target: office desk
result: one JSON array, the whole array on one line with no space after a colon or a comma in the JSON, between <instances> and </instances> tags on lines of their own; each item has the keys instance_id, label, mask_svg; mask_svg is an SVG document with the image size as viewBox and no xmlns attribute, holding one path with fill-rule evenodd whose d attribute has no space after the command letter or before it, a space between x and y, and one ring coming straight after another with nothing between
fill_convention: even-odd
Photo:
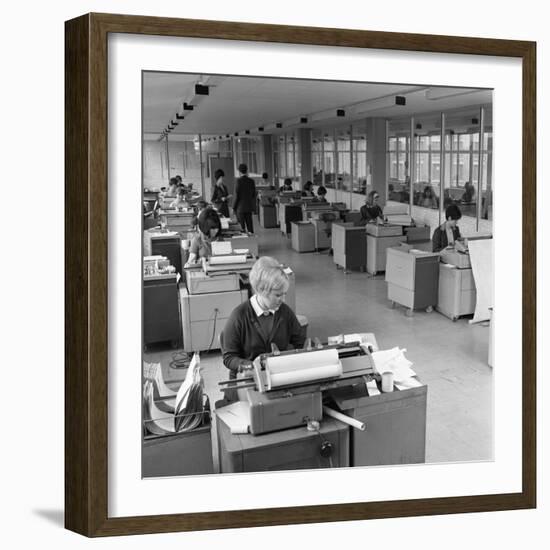
<instances>
[{"instance_id":1,"label":"office desk","mask_svg":"<svg viewBox=\"0 0 550 550\"><path fill-rule=\"evenodd\" d=\"M409 315L415 309L432 307L437 305L438 297L439 267L439 254L422 252L417 254L408 251L409 247L388 248L385 279L388 284L388 299L394 303L398 303L409 308Z\"/></svg>"},{"instance_id":2,"label":"office desk","mask_svg":"<svg viewBox=\"0 0 550 550\"><path fill-rule=\"evenodd\" d=\"M161 224L165 225L166 229L182 233L189 232L192 228L192 220L195 214L193 211L185 212L181 212L174 210L168 210L164 211L160 210L159 215Z\"/></svg>"},{"instance_id":3,"label":"office desk","mask_svg":"<svg viewBox=\"0 0 550 550\"><path fill-rule=\"evenodd\" d=\"M177 280L176 274L158 275L144 276L143 283L143 332L144 346L152 343L170 341L174 346L180 339L181 333L178 301Z\"/></svg>"},{"instance_id":4,"label":"office desk","mask_svg":"<svg viewBox=\"0 0 550 550\"><path fill-rule=\"evenodd\" d=\"M370 274L375 275L380 272L384 272L386 268L386 252L388 248L397 246L406 240L406 237L402 235L384 236L375 236L367 233L366 240L367 272Z\"/></svg>"},{"instance_id":5,"label":"office desk","mask_svg":"<svg viewBox=\"0 0 550 550\"><path fill-rule=\"evenodd\" d=\"M183 349L187 352L192 352L220 348L219 337L233 309L248 299L248 291L244 289L233 291L199 294L190 294L182 283L179 288L179 295L182 321L183 341Z\"/></svg>"},{"instance_id":6,"label":"office desk","mask_svg":"<svg viewBox=\"0 0 550 550\"><path fill-rule=\"evenodd\" d=\"M315 226L309 222L291 222L291 236L292 248L299 253L306 252L313 252L315 249Z\"/></svg>"},{"instance_id":7,"label":"office desk","mask_svg":"<svg viewBox=\"0 0 550 550\"><path fill-rule=\"evenodd\" d=\"M455 322L459 316L473 314L475 310L476 300L476 288L471 267L463 269L444 263L440 263L439 270L439 282L437 310Z\"/></svg>"},{"instance_id":8,"label":"office desk","mask_svg":"<svg viewBox=\"0 0 550 550\"><path fill-rule=\"evenodd\" d=\"M331 247L331 243L332 227L333 221L325 221L318 219L311 219L311 223L313 224L315 230L314 234L315 244L315 249L318 250L329 248Z\"/></svg>"},{"instance_id":9,"label":"office desk","mask_svg":"<svg viewBox=\"0 0 550 550\"><path fill-rule=\"evenodd\" d=\"M214 473L212 453L212 444L211 425L206 425L187 432L161 436L149 434L144 436L142 450L142 477L155 477L208 474Z\"/></svg>"},{"instance_id":10,"label":"office desk","mask_svg":"<svg viewBox=\"0 0 550 550\"><path fill-rule=\"evenodd\" d=\"M329 458L322 458L319 452L321 440L317 431L310 432L303 426L260 435L242 434L231 434L229 428L220 418L216 417L216 422L220 463L220 472L250 472L307 469L330 468ZM319 429L322 438L327 440L334 446L331 458L333 467L347 467L349 463L349 426L337 420L330 418L324 418Z\"/></svg>"},{"instance_id":11,"label":"office desk","mask_svg":"<svg viewBox=\"0 0 550 550\"><path fill-rule=\"evenodd\" d=\"M297 202L291 203L280 203L279 210L279 225L281 232L285 235L289 235L291 232L291 222L296 221L302 221L302 215L303 215L301 203Z\"/></svg>"},{"instance_id":12,"label":"office desk","mask_svg":"<svg viewBox=\"0 0 550 550\"><path fill-rule=\"evenodd\" d=\"M350 466L364 466L425 463L427 392L427 385L399 391L396 387L393 392L368 397L364 384L331 390L329 394L343 413L365 423L366 431L350 429Z\"/></svg>"},{"instance_id":13,"label":"office desk","mask_svg":"<svg viewBox=\"0 0 550 550\"><path fill-rule=\"evenodd\" d=\"M364 270L366 266L366 237L365 228L360 226L358 227L351 223L336 222L332 224L332 237L333 259L335 264L344 268L345 272L352 269L357 269Z\"/></svg>"},{"instance_id":14,"label":"office desk","mask_svg":"<svg viewBox=\"0 0 550 550\"><path fill-rule=\"evenodd\" d=\"M258 238L256 235L251 235L243 234L241 235L235 235L229 238L231 242L232 248L233 250L238 249L248 249L251 255L258 257L259 253L259 249ZM225 237L224 240L228 240Z\"/></svg>"},{"instance_id":15,"label":"office desk","mask_svg":"<svg viewBox=\"0 0 550 550\"><path fill-rule=\"evenodd\" d=\"M271 204L265 205L260 203L259 210L259 221L260 225L264 228L273 228L278 226L277 213L275 205Z\"/></svg>"}]
</instances>

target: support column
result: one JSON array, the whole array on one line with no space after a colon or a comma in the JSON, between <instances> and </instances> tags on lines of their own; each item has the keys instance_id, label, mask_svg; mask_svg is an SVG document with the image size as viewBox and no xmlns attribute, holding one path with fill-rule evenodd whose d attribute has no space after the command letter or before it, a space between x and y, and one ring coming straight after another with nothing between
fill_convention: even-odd
<instances>
[{"instance_id":1,"label":"support column","mask_svg":"<svg viewBox=\"0 0 550 550\"><path fill-rule=\"evenodd\" d=\"M386 203L387 195L387 170L386 147L386 121L382 118L367 118L366 122L367 134L367 167L373 190L377 191L380 197L379 204L383 208Z\"/></svg>"},{"instance_id":2,"label":"support column","mask_svg":"<svg viewBox=\"0 0 550 550\"><path fill-rule=\"evenodd\" d=\"M302 188L307 181L312 179L312 162L311 139L312 130L309 128L300 128L298 131L298 135L300 155L301 170L300 171L300 183Z\"/></svg>"},{"instance_id":3,"label":"support column","mask_svg":"<svg viewBox=\"0 0 550 550\"><path fill-rule=\"evenodd\" d=\"M273 160L272 143L272 135L262 135L262 139L264 163L264 171L268 173L271 182L273 180L274 172Z\"/></svg>"}]
</instances>

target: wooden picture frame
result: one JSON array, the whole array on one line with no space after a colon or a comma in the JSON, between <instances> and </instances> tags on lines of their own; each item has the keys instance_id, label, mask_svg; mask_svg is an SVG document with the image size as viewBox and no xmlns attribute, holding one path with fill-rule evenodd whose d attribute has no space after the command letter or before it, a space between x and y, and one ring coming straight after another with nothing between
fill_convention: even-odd
<instances>
[{"instance_id":1,"label":"wooden picture frame","mask_svg":"<svg viewBox=\"0 0 550 550\"><path fill-rule=\"evenodd\" d=\"M308 523L531 508L536 507L536 46L534 42L350 30L102 14L88 14L67 22L65 29L66 72L65 117L65 259L66 265L65 288L65 341L65 527L87 536L100 536ZM108 294L107 79L107 38L109 33L128 33L132 34L367 48L389 50L518 57L522 63L523 118L522 181L523 224L522 313L523 356L522 373L522 491L517 493L293 507L131 517L108 517L108 436L107 391Z\"/></svg>"}]
</instances>

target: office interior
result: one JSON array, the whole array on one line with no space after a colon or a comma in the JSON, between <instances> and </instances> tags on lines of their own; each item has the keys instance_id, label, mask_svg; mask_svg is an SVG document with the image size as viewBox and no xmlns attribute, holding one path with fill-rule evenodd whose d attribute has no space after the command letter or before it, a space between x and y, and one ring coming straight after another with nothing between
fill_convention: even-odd
<instances>
[{"instance_id":1,"label":"office interior","mask_svg":"<svg viewBox=\"0 0 550 550\"><path fill-rule=\"evenodd\" d=\"M223 285L193 297L183 258L168 291L144 279L144 382L153 377L173 397L184 382L194 353L200 358L201 382L208 408L198 428L173 434L149 431L150 411L144 412L143 477L252 471L493 460L493 386L490 319L472 323L477 293L469 263L453 265L432 252L432 234L445 220L445 209L454 203L462 211L458 226L465 239L492 239L493 196L492 155L492 90L362 82L342 82L239 76L144 72L143 77L143 148L144 258L167 251L153 248L163 232L176 233L177 247L184 258L192 232L190 226L178 226L162 198L162 191L177 174L192 197L210 202L215 182L214 171L222 167L229 192L233 193L240 163L245 163L259 191L252 235L234 235L255 256L273 256L290 271L291 289L287 298L308 337L326 346L343 334L373 344L375 351L400 348L411 363L420 387L394 392L367 419L365 432L324 414L310 449L304 450L306 425L291 426L242 435L232 434L215 413L229 372L222 362L219 338L229 310L250 297L244 271L239 289L224 290ZM359 211L372 191L377 193L388 226L358 225ZM422 272L408 294L395 284L390 268ZM302 198L301 190L311 180L315 194L325 187L326 204ZM173 310L169 328L154 326L154 337L145 336L150 325L158 325L168 307ZM151 397L164 415L162 389L156 388ZM336 398L330 405L353 418L354 410L349 401L347 411ZM431 279L432 297L419 299L426 280ZM291 193L278 192L286 178L292 181ZM368 390L356 411L370 408ZM329 443L329 458L318 448L322 440ZM408 268L411 250L419 253ZM234 217L228 227L239 233ZM160 373L146 370L157 363ZM403 218L413 229L403 227Z\"/></svg>"}]
</instances>

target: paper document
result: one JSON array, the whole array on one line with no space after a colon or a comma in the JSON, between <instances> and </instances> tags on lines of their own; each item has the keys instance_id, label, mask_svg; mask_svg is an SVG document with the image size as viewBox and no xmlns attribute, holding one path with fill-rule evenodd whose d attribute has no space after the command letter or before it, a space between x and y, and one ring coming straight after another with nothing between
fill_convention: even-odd
<instances>
[{"instance_id":1,"label":"paper document","mask_svg":"<svg viewBox=\"0 0 550 550\"><path fill-rule=\"evenodd\" d=\"M211 244L212 251L212 255L227 255L232 253L232 246L230 241L213 241Z\"/></svg>"},{"instance_id":2,"label":"paper document","mask_svg":"<svg viewBox=\"0 0 550 550\"><path fill-rule=\"evenodd\" d=\"M199 364L196 358L196 354L194 354L187 371L186 376L177 393L176 400L176 406L175 408L176 414L186 407L189 395L189 391L191 387L195 381L196 375L195 370L199 368Z\"/></svg>"},{"instance_id":3,"label":"paper document","mask_svg":"<svg viewBox=\"0 0 550 550\"><path fill-rule=\"evenodd\" d=\"M385 350L374 352L372 355L376 371L380 374L387 372L393 372L394 378L394 382L398 383L417 374L410 368L412 366L412 362L405 357L403 352L406 350L395 347L389 350Z\"/></svg>"},{"instance_id":4,"label":"paper document","mask_svg":"<svg viewBox=\"0 0 550 550\"><path fill-rule=\"evenodd\" d=\"M222 255L216 256L214 255L210 257L209 262L210 265L214 265L237 264L246 262L246 255Z\"/></svg>"},{"instance_id":5,"label":"paper document","mask_svg":"<svg viewBox=\"0 0 550 550\"><path fill-rule=\"evenodd\" d=\"M413 377L410 377L398 383L396 381L395 385L400 391L412 388L417 387L423 386L423 384L417 379Z\"/></svg>"},{"instance_id":6,"label":"paper document","mask_svg":"<svg viewBox=\"0 0 550 550\"><path fill-rule=\"evenodd\" d=\"M250 410L250 406L248 402L238 401L223 407L216 410L216 415L229 427L231 434L243 434L248 433L249 429Z\"/></svg>"}]
</instances>

